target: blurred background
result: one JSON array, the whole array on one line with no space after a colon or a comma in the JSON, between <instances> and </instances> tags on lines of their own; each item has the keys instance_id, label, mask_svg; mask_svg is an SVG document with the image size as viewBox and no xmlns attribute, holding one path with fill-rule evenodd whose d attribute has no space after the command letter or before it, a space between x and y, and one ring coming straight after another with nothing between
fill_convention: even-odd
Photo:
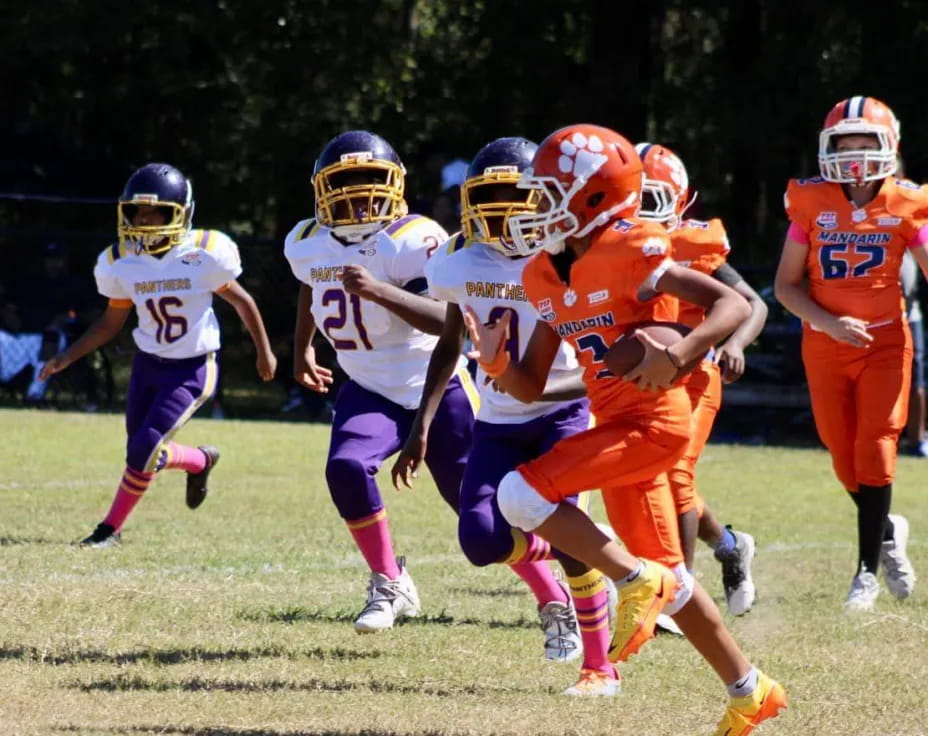
<instances>
[{"instance_id":1,"label":"blurred background","mask_svg":"<svg viewBox=\"0 0 928 736\"><path fill-rule=\"evenodd\" d=\"M920 180L928 160L928 128L919 124L924 102L921 88L910 80L926 60L928 19L920 2L834 4L764 0L614 2L608 0L507 2L489 0L211 1L119 3L96 0L33 0L0 8L0 76L6 112L0 119L0 316L0 332L15 336L37 329L46 355L79 332L101 306L90 275L96 254L115 238L115 199L131 171L150 160L171 162L194 180L196 226L223 229L239 242L246 270L242 280L263 310L281 365L276 383L263 387L255 377L251 345L236 319L217 303L224 329L223 383L219 401L207 414L327 420L327 402L298 392L290 378L290 349L297 286L282 255L282 238L296 221L314 212L310 176L315 156L327 140L344 129L368 128L389 140L407 163L410 207L453 228L463 167L481 146L500 135L523 135L537 141L564 123L593 122L614 128L633 140L661 142L681 154L699 197L692 216L724 218L733 244L731 261L760 292L770 286L785 226L781 197L788 177L815 175L818 133L827 110L840 99L860 93L884 100L902 121L902 149L908 177ZM740 385L729 388L717 434L723 439L774 441L810 436L811 428L798 353L798 327L771 300L771 323L749 357L750 370ZM131 344L129 334L39 390L31 382L32 368L8 357L0 367L0 403L119 411Z\"/></svg>"}]
</instances>

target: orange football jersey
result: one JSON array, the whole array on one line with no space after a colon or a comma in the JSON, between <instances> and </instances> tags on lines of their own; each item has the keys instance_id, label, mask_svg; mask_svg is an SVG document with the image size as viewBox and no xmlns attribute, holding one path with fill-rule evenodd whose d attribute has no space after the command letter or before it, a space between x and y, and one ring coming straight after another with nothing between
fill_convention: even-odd
<instances>
[{"instance_id":1,"label":"orange football jersey","mask_svg":"<svg viewBox=\"0 0 928 736\"><path fill-rule=\"evenodd\" d=\"M617 220L596 236L589 250L571 265L570 284L565 284L558 275L549 254L542 253L533 258L523 271L523 282L526 293L544 321L565 341L573 347L584 370L583 376L595 415L604 419L612 417L632 404L640 408L656 401L660 393L643 392L634 385L615 377L607 370L603 361L605 354L630 324L646 320L677 321L679 301L674 297L653 292L653 283L670 262L671 243L662 225L638 219Z\"/></svg>"},{"instance_id":2,"label":"orange football jersey","mask_svg":"<svg viewBox=\"0 0 928 736\"><path fill-rule=\"evenodd\" d=\"M711 276L719 267L725 263L730 249L727 234L721 220L716 218L706 222L692 219L686 220L670 233L672 248L671 258L677 263ZM702 306L680 301L679 321L692 328L701 323L705 316L705 310Z\"/></svg>"},{"instance_id":3,"label":"orange football jersey","mask_svg":"<svg viewBox=\"0 0 928 736\"><path fill-rule=\"evenodd\" d=\"M833 314L853 316L874 325L887 323L900 317L904 311L900 280L901 262L907 246L914 241L920 227L928 221L928 186L919 186L907 180L886 178L874 200L858 209L845 196L841 185L816 177L809 179L794 179L789 181L785 197L785 206L788 218L808 235L809 247L806 263L811 299Z\"/></svg>"}]
</instances>

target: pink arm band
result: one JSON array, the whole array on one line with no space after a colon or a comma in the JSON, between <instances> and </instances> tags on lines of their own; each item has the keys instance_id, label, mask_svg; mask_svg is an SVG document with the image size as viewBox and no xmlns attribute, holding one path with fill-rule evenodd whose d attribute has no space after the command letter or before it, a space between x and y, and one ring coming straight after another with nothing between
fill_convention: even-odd
<instances>
[{"instance_id":1,"label":"pink arm band","mask_svg":"<svg viewBox=\"0 0 928 736\"><path fill-rule=\"evenodd\" d=\"M797 224L791 221L787 234L787 237L798 243L808 245L810 242L808 233Z\"/></svg>"},{"instance_id":2,"label":"pink arm band","mask_svg":"<svg viewBox=\"0 0 928 736\"><path fill-rule=\"evenodd\" d=\"M912 241L907 244L907 247L911 248L923 245L928 244L928 224L927 224L920 227Z\"/></svg>"}]
</instances>

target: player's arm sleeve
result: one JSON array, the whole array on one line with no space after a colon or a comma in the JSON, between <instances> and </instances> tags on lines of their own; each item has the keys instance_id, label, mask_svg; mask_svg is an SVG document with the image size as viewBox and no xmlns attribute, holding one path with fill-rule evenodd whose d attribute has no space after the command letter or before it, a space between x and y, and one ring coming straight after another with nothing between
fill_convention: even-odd
<instances>
[{"instance_id":1,"label":"player's arm sleeve","mask_svg":"<svg viewBox=\"0 0 928 736\"><path fill-rule=\"evenodd\" d=\"M117 277L110 261L112 256L111 249L107 248L100 254L94 269L94 275L97 291L109 300L109 303L118 308L127 308L132 305L131 296Z\"/></svg>"},{"instance_id":2,"label":"player's arm sleeve","mask_svg":"<svg viewBox=\"0 0 928 736\"><path fill-rule=\"evenodd\" d=\"M450 240L447 232L435 222L423 217L423 222L396 241L396 252L389 266L388 276L391 282L407 291L417 294L426 294L429 289L425 274L425 265L432 253L436 251L441 244Z\"/></svg>"},{"instance_id":3,"label":"player's arm sleeve","mask_svg":"<svg viewBox=\"0 0 928 736\"><path fill-rule=\"evenodd\" d=\"M904 217L902 225L903 229L902 234L908 248L922 247L928 243L928 185L923 185L918 192L918 205L909 217Z\"/></svg>"},{"instance_id":4,"label":"player's arm sleeve","mask_svg":"<svg viewBox=\"0 0 928 736\"><path fill-rule=\"evenodd\" d=\"M207 245L207 251L210 256L209 262L211 266L206 277L206 284L211 291L221 291L238 278L242 272L241 260L237 245L226 235L217 231L213 231Z\"/></svg>"}]
</instances>

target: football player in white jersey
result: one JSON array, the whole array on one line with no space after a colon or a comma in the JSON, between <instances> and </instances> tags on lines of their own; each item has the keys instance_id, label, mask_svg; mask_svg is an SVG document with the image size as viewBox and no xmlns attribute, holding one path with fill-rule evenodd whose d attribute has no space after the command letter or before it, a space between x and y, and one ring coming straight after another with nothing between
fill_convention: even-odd
<instances>
[{"instance_id":1,"label":"football player in white jersey","mask_svg":"<svg viewBox=\"0 0 928 736\"><path fill-rule=\"evenodd\" d=\"M544 400L529 405L497 390L488 376L478 369L477 382L481 400L470 457L461 486L459 540L466 557L475 565L507 564L527 582L536 598L545 636L545 657L565 661L584 655L579 682L565 692L570 695L615 695L619 691L620 675L607 658L609 636L608 581L600 572L552 549L544 539L512 527L501 515L496 499L498 482L516 466L545 452L561 439L590 428L590 414L575 355L563 342L550 374ZM443 246L444 254L428 262L426 274L432 295L447 302L444 329L430 361L422 402L408 439L392 470L394 484L408 483L431 446L427 439L444 387L453 374L464 343L464 310L469 307L483 322L492 323L509 313L510 330L507 348L515 360L525 350L539 315L524 293L521 274L528 260L514 252L508 230L508 216L534 211L537 196L515 187L523 171L530 166L537 146L524 138L506 137L491 142L475 155L462 187L462 231ZM553 554L566 572L569 589L557 581L547 561Z\"/></svg>"},{"instance_id":2,"label":"football player in white jersey","mask_svg":"<svg viewBox=\"0 0 928 736\"><path fill-rule=\"evenodd\" d=\"M392 628L395 618L419 614L419 595L402 558L395 555L383 501L374 477L382 462L397 451L410 430L421 395L426 369L444 318L445 306L427 296L424 270L427 259L447 237L447 233L430 218L407 214L404 167L389 143L368 131L348 131L333 138L323 149L314 167L315 218L300 221L286 237L285 254L300 285L294 352L295 380L312 390L326 393L333 380L331 370L317 363L312 341L318 328L336 351L338 363L349 377L337 395L325 474L332 499L371 571L367 600L354 625L359 633ZM470 444L477 395L460 355L455 373L440 399L432 429L435 439L424 458L444 500L457 512L460 484Z\"/></svg>"},{"instance_id":3,"label":"football player in white jersey","mask_svg":"<svg viewBox=\"0 0 928 736\"><path fill-rule=\"evenodd\" d=\"M211 303L215 293L233 306L250 333L257 352L257 371L264 381L272 380L277 365L258 308L249 294L236 280L242 271L237 247L229 237L216 230L195 230L191 228L194 205L191 183L177 168L163 163L151 163L132 173L117 204L119 242L101 252L94 271L98 291L109 300L105 312L70 346L47 362L42 376L51 376L118 335L134 307L139 321L132 334L138 349L131 370L126 409L127 445L126 468L108 515L81 544L90 547L111 547L120 541L122 525L160 470L179 468L187 472L186 503L193 510L206 498L208 475L220 457L217 449L209 446L194 448L172 442L173 435L213 394L218 376L215 355L220 346L220 328Z\"/></svg>"}]
</instances>

